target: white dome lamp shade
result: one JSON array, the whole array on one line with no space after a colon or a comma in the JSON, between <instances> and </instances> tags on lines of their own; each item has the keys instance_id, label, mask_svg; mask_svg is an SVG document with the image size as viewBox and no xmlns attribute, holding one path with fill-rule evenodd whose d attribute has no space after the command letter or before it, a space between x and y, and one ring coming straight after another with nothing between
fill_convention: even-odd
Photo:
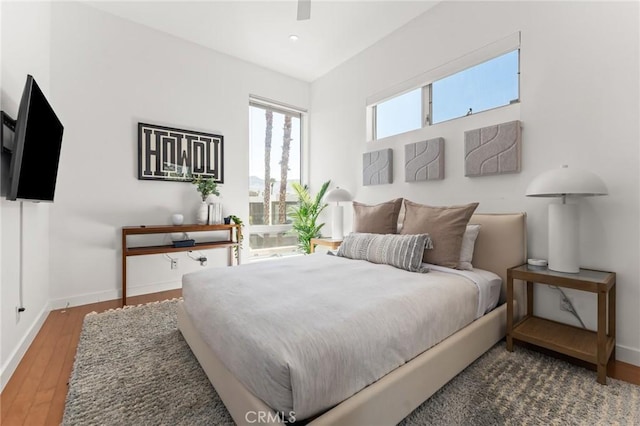
<instances>
[{"instance_id":1,"label":"white dome lamp shade","mask_svg":"<svg viewBox=\"0 0 640 426\"><path fill-rule=\"evenodd\" d=\"M327 193L325 201L336 204L332 206L332 231L331 238L335 240L339 240L343 239L344 235L343 223L344 207L339 205L340 202L348 202L352 200L352 195L347 190L337 187Z\"/></svg>"},{"instance_id":2,"label":"white dome lamp shade","mask_svg":"<svg viewBox=\"0 0 640 426\"><path fill-rule=\"evenodd\" d=\"M556 169L545 172L535 178L527 187L526 196L535 197L562 197L562 204L553 203L549 205L548 232L548 266L551 270L568 273L579 273L578 204L566 204L566 197L578 197L608 195L608 190L602 179L593 173L585 170L574 169L564 165L560 169Z\"/></svg>"}]
</instances>

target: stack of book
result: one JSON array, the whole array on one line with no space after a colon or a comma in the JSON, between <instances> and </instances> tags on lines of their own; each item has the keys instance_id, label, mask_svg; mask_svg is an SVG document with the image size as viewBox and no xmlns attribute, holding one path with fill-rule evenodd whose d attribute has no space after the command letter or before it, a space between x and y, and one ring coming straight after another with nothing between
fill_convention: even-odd
<instances>
[{"instance_id":1,"label":"stack of book","mask_svg":"<svg viewBox=\"0 0 640 426\"><path fill-rule=\"evenodd\" d=\"M208 205L208 225L218 224L222 224L223 222L222 203L213 203Z\"/></svg>"}]
</instances>

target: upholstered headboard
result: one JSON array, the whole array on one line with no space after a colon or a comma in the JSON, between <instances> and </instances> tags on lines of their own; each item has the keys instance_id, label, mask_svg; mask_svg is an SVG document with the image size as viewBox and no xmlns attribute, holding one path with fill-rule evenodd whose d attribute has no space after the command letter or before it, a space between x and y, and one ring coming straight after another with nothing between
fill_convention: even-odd
<instances>
[{"instance_id":1,"label":"upholstered headboard","mask_svg":"<svg viewBox=\"0 0 640 426\"><path fill-rule=\"evenodd\" d=\"M513 213L511 214L474 214L469 221L470 224L480 224L481 228L475 244L473 259L473 266L482 269L491 271L499 275L503 281L500 302L506 302L506 291L507 269L525 263L527 256L526 221L526 213ZM519 285L514 288L520 307L525 300Z\"/></svg>"}]
</instances>

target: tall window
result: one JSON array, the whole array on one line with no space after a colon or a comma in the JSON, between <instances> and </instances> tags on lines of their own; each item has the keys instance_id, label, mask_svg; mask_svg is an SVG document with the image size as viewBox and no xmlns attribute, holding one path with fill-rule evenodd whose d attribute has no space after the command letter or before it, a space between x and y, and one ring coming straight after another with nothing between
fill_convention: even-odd
<instances>
[{"instance_id":1,"label":"tall window","mask_svg":"<svg viewBox=\"0 0 640 426\"><path fill-rule=\"evenodd\" d=\"M293 182L301 183L301 152L302 140L301 123L303 116L302 111L252 98L249 107L250 160L249 175L249 236L250 258L255 259L281 256L295 253L297 248L297 238L291 232L291 221L288 214L289 208L298 202L291 186Z\"/></svg>"}]
</instances>

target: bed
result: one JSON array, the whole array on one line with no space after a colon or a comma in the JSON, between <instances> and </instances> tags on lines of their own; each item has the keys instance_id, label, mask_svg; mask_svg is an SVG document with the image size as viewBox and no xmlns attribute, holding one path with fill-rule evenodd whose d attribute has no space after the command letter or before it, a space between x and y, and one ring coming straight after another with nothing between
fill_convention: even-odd
<instances>
[{"instance_id":1,"label":"bed","mask_svg":"<svg viewBox=\"0 0 640 426\"><path fill-rule=\"evenodd\" d=\"M306 419L308 413L313 413L311 424L396 424L479 356L485 352L505 335L506 312L505 301L506 270L523 262L526 257L525 214L475 214L470 222L482 225L474 250L474 267L493 272L502 278L499 307L478 318L473 305L460 315L464 327L443 340L436 338L437 344L424 352L409 344L407 350L408 363L396 361L399 366L390 372L381 375L371 367L364 373L375 374L373 382L345 399L339 396L337 401L323 401L330 408L315 416L317 409L306 404L301 395L296 396L296 407ZM234 355L226 356L218 348L212 349L209 343L213 337L197 325L200 312L191 304L188 310L181 302L178 312L179 328L236 423L245 425L256 421L246 414L274 412L269 405L249 391L257 386L251 379L263 373L262 368L251 370L252 363L246 363L241 369L233 365ZM278 424L291 408L291 401L287 401L287 392L261 393L283 415L266 417L267 423ZM242 342L232 340L233 333L214 335L214 341L242 351ZM309 263L339 269L341 260L329 260L325 255L316 255ZM310 389L308 401L321 401L324 396L321 391ZM522 306L522 292L518 289L516 293L516 306ZM288 392L295 394L299 382L291 381L292 385ZM356 369L358 365L345 365L345 369ZM469 290L461 288L457 298ZM404 286L398 285L398 292L404 292ZM230 366L237 374L233 374L224 365ZM313 369L314 364L307 364L306 369ZM437 276L438 272L433 270L432 275ZM392 358L384 362L395 362ZM290 375L297 375L292 369ZM277 369L275 375L282 375ZM407 297L406 293L397 297Z\"/></svg>"}]
</instances>

